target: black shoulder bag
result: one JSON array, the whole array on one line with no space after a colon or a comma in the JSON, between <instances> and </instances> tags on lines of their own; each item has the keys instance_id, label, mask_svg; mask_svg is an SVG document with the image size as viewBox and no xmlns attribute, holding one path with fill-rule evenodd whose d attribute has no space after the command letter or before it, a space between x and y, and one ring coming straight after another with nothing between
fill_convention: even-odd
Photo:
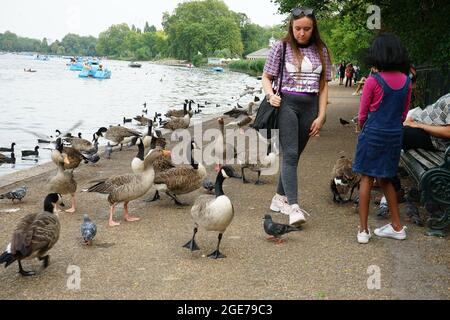
<instances>
[{"instance_id":1,"label":"black shoulder bag","mask_svg":"<svg viewBox=\"0 0 450 320\"><path fill-rule=\"evenodd\" d=\"M271 129L278 129L278 118L279 108L273 107L265 97L260 104L259 108L254 121L251 127L258 131L261 130L267 130L268 136L269 139L271 135L270 132ZM282 52L279 69L279 84L278 89L275 93L281 94L282 83L283 79L283 75L285 60L286 42L283 42Z\"/></svg>"}]
</instances>

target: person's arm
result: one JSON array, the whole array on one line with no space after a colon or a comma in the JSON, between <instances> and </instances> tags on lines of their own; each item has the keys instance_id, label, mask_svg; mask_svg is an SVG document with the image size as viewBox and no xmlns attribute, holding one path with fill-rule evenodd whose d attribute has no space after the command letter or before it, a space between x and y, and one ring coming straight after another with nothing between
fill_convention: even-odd
<instances>
[{"instance_id":1,"label":"person's arm","mask_svg":"<svg viewBox=\"0 0 450 320\"><path fill-rule=\"evenodd\" d=\"M274 107L280 107L281 103L281 98L279 95L275 95L272 86L272 82L273 76L265 72L263 72L262 79L262 83L263 89L266 95L270 93L270 99L269 97L268 102Z\"/></svg>"},{"instance_id":2,"label":"person's arm","mask_svg":"<svg viewBox=\"0 0 450 320\"><path fill-rule=\"evenodd\" d=\"M437 126L429 125L422 123L414 121L412 118L407 118L404 123L404 126L408 126L414 128L418 128L423 130L429 134L435 137L441 138L450 139L450 125L442 126L443 125Z\"/></svg>"},{"instance_id":3,"label":"person's arm","mask_svg":"<svg viewBox=\"0 0 450 320\"><path fill-rule=\"evenodd\" d=\"M319 107L318 116L313 122L310 129L310 136L316 136L320 131L324 124L326 120L326 112L328 101L328 83L326 80L325 83L324 87L320 90L319 95Z\"/></svg>"},{"instance_id":4,"label":"person's arm","mask_svg":"<svg viewBox=\"0 0 450 320\"><path fill-rule=\"evenodd\" d=\"M367 119L370 105L373 99L375 84L376 86L376 81L374 78L370 77L365 81L363 88L363 92L361 97L359 110L358 117L358 123L361 129L363 127L365 122Z\"/></svg>"}]
</instances>

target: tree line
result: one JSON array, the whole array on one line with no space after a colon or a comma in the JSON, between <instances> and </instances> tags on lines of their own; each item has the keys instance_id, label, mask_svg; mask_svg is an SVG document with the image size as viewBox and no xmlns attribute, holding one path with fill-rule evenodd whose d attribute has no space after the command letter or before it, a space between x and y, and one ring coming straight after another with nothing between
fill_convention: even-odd
<instances>
[{"instance_id":1,"label":"tree line","mask_svg":"<svg viewBox=\"0 0 450 320\"><path fill-rule=\"evenodd\" d=\"M130 26L124 23L113 25L99 34L98 38L81 36L74 34L68 34L60 41L56 41L49 45L47 39L37 40L18 36L8 31L0 35L0 51L22 51L46 53L62 55L74 55L107 56L111 58L125 59L146 60L160 59L169 57L173 58L193 61L210 56L228 58L241 57L267 46L271 36L280 37L283 33L281 26L263 27L253 23L244 13L238 13L230 10L222 0L197 0L180 3L172 13L164 12L162 19L163 30L158 30L147 22L142 30L134 25Z\"/></svg>"}]
</instances>

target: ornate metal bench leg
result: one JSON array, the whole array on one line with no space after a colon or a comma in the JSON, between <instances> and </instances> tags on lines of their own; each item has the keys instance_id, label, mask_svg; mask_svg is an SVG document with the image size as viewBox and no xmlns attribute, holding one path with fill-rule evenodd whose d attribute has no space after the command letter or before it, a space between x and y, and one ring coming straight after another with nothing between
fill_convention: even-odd
<instances>
[{"instance_id":1,"label":"ornate metal bench leg","mask_svg":"<svg viewBox=\"0 0 450 320\"><path fill-rule=\"evenodd\" d=\"M441 214L439 217L432 217L428 219L427 224L428 228L429 228L426 233L428 236L432 236L445 237L445 228L450 225L450 208L446 208Z\"/></svg>"}]
</instances>

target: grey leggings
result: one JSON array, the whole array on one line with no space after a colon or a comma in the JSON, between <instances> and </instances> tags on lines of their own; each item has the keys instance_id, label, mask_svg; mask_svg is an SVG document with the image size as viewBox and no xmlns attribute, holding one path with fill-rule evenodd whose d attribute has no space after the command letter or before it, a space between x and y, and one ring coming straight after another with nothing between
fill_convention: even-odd
<instances>
[{"instance_id":1,"label":"grey leggings","mask_svg":"<svg viewBox=\"0 0 450 320\"><path fill-rule=\"evenodd\" d=\"M298 203L298 182L297 171L299 159L309 139L310 128L313 121L317 118L318 112L318 95L303 95L283 94L279 115L279 137L281 149L281 170L278 184L277 193L281 195L286 195L290 205Z\"/></svg>"}]
</instances>

